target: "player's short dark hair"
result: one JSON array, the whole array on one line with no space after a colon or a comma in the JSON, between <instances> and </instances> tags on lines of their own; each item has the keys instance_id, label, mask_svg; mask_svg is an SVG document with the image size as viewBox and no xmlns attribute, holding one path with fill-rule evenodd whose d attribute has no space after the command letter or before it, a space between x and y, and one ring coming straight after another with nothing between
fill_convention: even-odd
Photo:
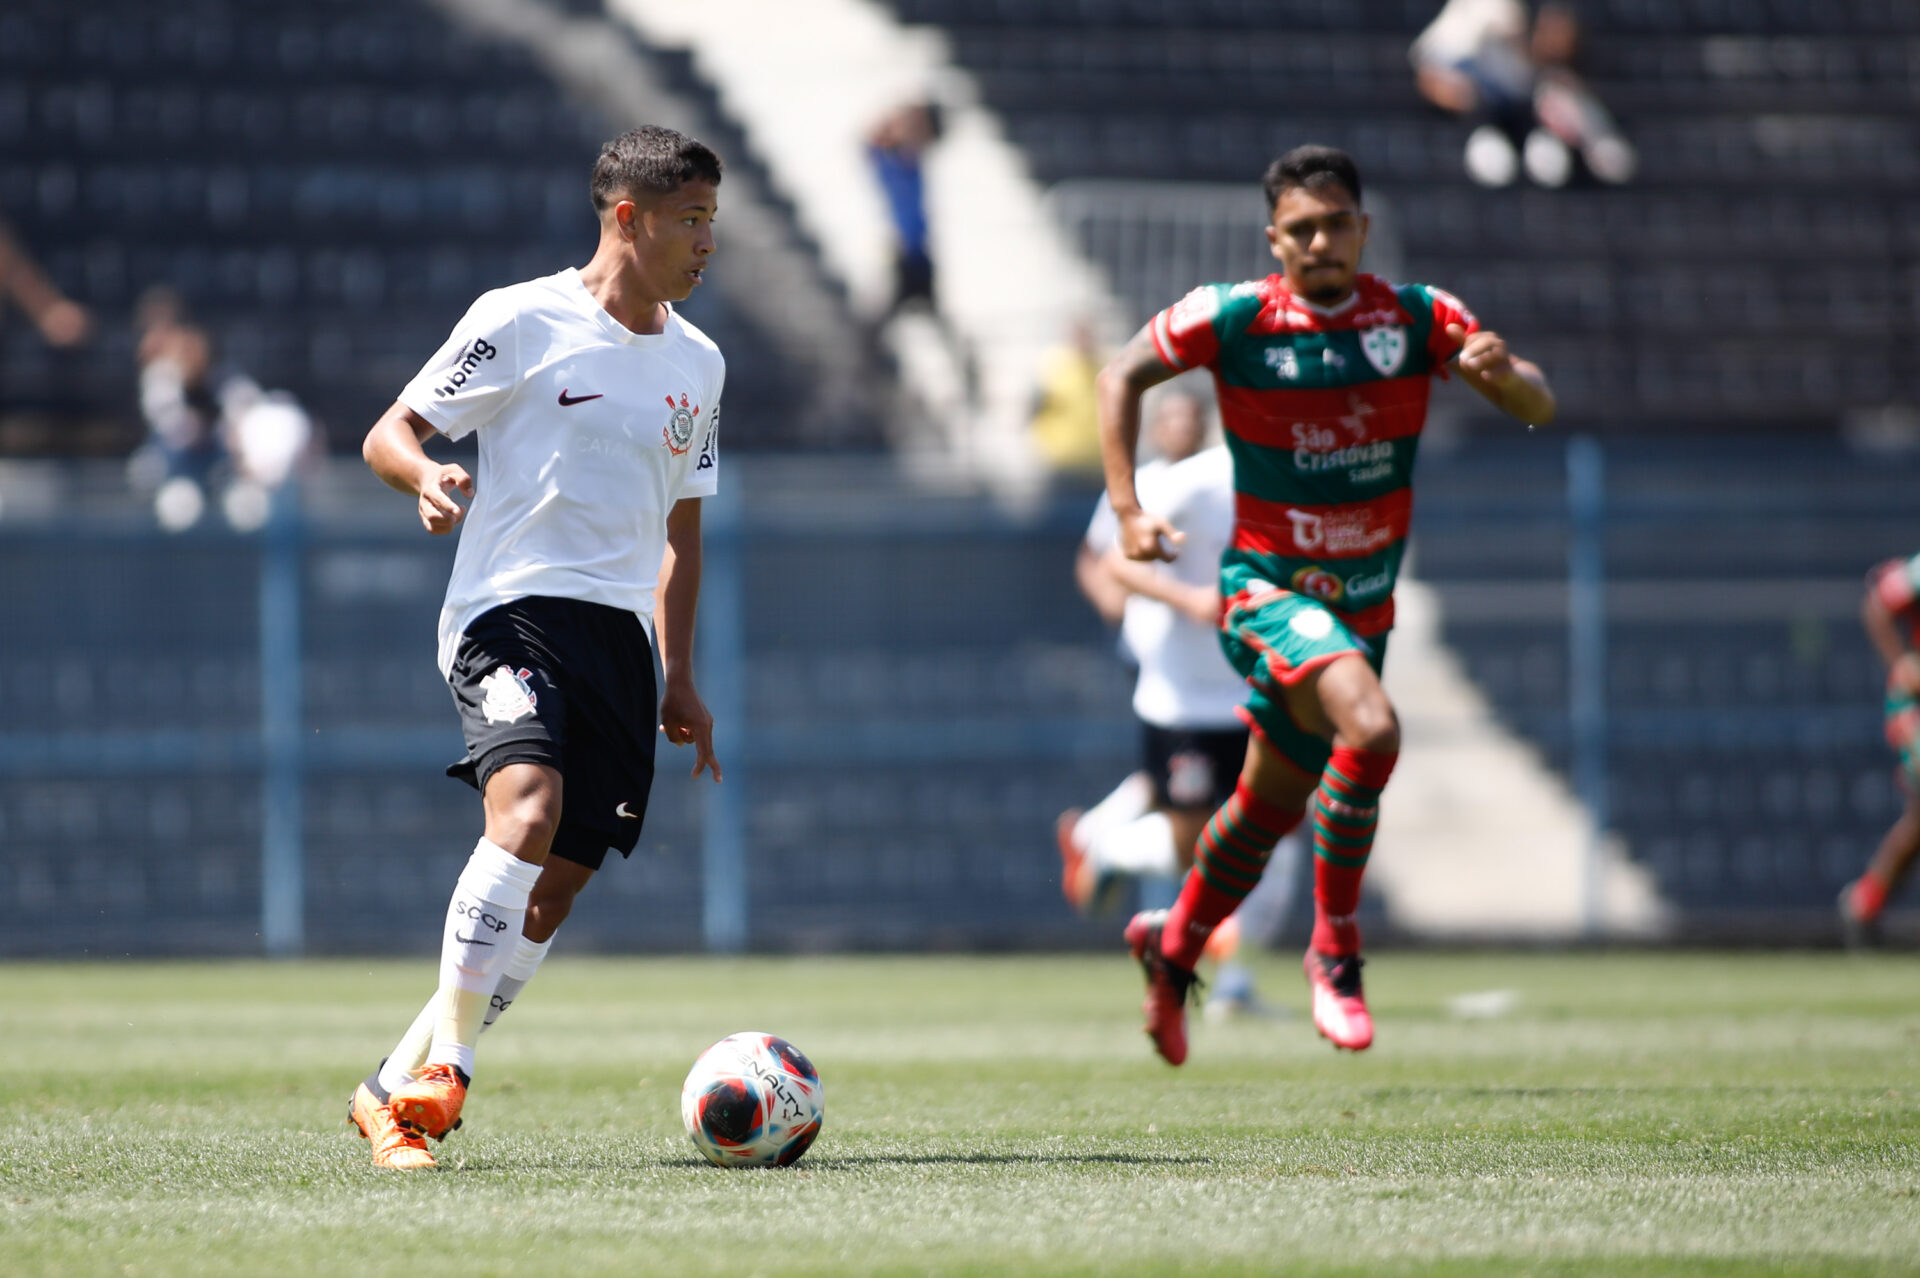
<instances>
[{"instance_id":1,"label":"player's short dark hair","mask_svg":"<svg viewBox=\"0 0 1920 1278\"><path fill-rule=\"evenodd\" d=\"M1294 148L1272 162L1265 174L1263 184L1269 213L1273 209L1284 190L1295 187L1312 189L1335 185L1344 188L1352 197L1356 206L1362 204L1362 187L1356 164L1348 154L1333 147L1309 144Z\"/></svg>"},{"instance_id":2,"label":"player's short dark hair","mask_svg":"<svg viewBox=\"0 0 1920 1278\"><path fill-rule=\"evenodd\" d=\"M591 196L596 211L604 211L624 197L647 194L665 195L688 181L703 180L716 184L721 181L723 165L717 154L704 144L674 130L657 126L643 126L619 135L603 144L592 173Z\"/></svg>"}]
</instances>

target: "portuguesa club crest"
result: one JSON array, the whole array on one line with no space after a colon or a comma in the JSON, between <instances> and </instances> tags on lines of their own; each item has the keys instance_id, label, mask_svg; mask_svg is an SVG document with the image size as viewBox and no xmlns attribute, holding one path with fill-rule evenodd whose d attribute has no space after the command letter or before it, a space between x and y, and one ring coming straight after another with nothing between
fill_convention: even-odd
<instances>
[{"instance_id":1,"label":"portuguesa club crest","mask_svg":"<svg viewBox=\"0 0 1920 1278\"><path fill-rule=\"evenodd\" d=\"M682 394L677 401L670 395L666 396L666 402L670 410L670 416L663 432L663 441L671 453L676 456L686 453L691 446L696 427L696 419L701 410L697 405L690 406L688 395Z\"/></svg>"},{"instance_id":2,"label":"portuguesa club crest","mask_svg":"<svg viewBox=\"0 0 1920 1278\"><path fill-rule=\"evenodd\" d=\"M1407 351L1406 331L1403 326L1388 324L1369 329L1360 336L1360 346L1369 363L1384 377L1393 376L1401 367Z\"/></svg>"}]
</instances>

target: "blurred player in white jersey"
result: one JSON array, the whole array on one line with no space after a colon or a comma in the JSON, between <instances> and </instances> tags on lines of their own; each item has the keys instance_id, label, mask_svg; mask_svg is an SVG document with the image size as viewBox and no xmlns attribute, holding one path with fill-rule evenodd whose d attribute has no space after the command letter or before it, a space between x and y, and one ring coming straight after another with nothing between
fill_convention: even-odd
<instances>
[{"instance_id":1,"label":"blurred player in white jersey","mask_svg":"<svg viewBox=\"0 0 1920 1278\"><path fill-rule=\"evenodd\" d=\"M1223 445L1203 449L1207 421L1199 400L1178 391L1159 397L1148 427L1157 456L1137 471L1142 502L1182 532L1181 556L1170 563L1145 564L1128 559L1115 548L1116 524L1109 501L1102 496L1076 558L1076 577L1084 594L1110 625L1119 625L1123 646L1139 668L1132 708L1142 724L1143 766L1091 809L1063 812L1056 825L1064 896L1080 913L1106 912L1137 878L1172 880L1191 866L1195 841L1213 811L1230 795L1247 747L1248 731L1236 715L1245 687L1219 647L1217 565L1235 518L1231 459ZM1267 889L1242 907L1242 925L1225 927L1209 953L1230 960L1240 940L1269 941L1288 913L1293 876L1281 865L1263 881ZM1249 1010L1258 1005L1245 968L1229 968L1220 975L1221 1009ZM1297 857L1298 840L1285 844L1280 855Z\"/></svg>"},{"instance_id":2,"label":"blurred player in white jersey","mask_svg":"<svg viewBox=\"0 0 1920 1278\"><path fill-rule=\"evenodd\" d=\"M600 243L588 265L484 294L366 437L364 457L383 482L415 498L426 530L441 535L465 524L440 620L438 657L462 721L468 754L447 771L481 790L486 830L455 885L443 929L438 989L381 1067L354 1090L349 1113L382 1168L433 1167L425 1138L441 1139L460 1123L478 1035L530 979L575 897L613 849L627 856L638 840L654 771L655 724L719 782L710 717L692 682L693 629L701 566L700 499L716 492L719 403L726 369L718 348L672 308L699 284L711 252L721 161L708 147L668 129L637 128L604 145L589 188L600 222ZM422 446L435 433L479 439L477 480L460 465L433 462ZM654 636L665 676L664 697L655 689Z\"/></svg>"}]
</instances>

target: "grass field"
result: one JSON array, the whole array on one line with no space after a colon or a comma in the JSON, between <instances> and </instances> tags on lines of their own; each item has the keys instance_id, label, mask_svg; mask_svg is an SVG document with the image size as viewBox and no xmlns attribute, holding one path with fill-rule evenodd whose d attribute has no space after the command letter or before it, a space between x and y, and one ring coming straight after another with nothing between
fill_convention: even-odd
<instances>
[{"instance_id":1,"label":"grass field","mask_svg":"<svg viewBox=\"0 0 1920 1278\"><path fill-rule=\"evenodd\" d=\"M1153 1059L1137 1027L1138 975L1121 959L554 960L483 1047L466 1129L442 1147L438 1173L376 1173L343 1122L346 1093L411 1018L430 962L0 967L0 1274L867 1274L872 1273L1887 1274L1920 1272L1920 960L1826 956L1448 955L1384 953L1368 971L1380 1041L1363 1057L1336 1056L1299 1018L1199 1026L1192 1061L1176 1072ZM826 1130L796 1169L727 1172L699 1163L678 1125L678 1083L700 1048L743 1027L784 1033L812 1055L827 1086ZM1448 1009L1455 995L1514 990L1512 1010L1494 1019L1461 1019ZM1271 994L1299 1007L1298 971L1276 958L1261 974Z\"/></svg>"}]
</instances>

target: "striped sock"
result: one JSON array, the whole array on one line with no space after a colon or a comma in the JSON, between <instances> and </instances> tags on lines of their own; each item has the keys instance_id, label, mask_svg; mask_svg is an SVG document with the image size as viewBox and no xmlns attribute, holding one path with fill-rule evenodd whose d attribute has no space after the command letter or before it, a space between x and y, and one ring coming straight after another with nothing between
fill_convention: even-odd
<instances>
[{"instance_id":1,"label":"striped sock","mask_svg":"<svg viewBox=\"0 0 1920 1278\"><path fill-rule=\"evenodd\" d=\"M1378 799L1393 769L1398 754L1372 752L1338 745L1322 775L1313 811L1316 916L1311 948L1333 956L1355 955L1360 949L1360 934L1354 917L1359 901L1361 881L1371 850L1378 817Z\"/></svg>"},{"instance_id":2,"label":"striped sock","mask_svg":"<svg viewBox=\"0 0 1920 1278\"><path fill-rule=\"evenodd\" d=\"M1300 822L1304 813L1288 811L1265 802L1240 781L1232 797L1214 814L1197 843L1194 868L1187 875L1178 899L1169 912L1162 934L1163 953L1177 965L1193 968L1214 928L1232 913L1260 879L1275 844Z\"/></svg>"}]
</instances>

